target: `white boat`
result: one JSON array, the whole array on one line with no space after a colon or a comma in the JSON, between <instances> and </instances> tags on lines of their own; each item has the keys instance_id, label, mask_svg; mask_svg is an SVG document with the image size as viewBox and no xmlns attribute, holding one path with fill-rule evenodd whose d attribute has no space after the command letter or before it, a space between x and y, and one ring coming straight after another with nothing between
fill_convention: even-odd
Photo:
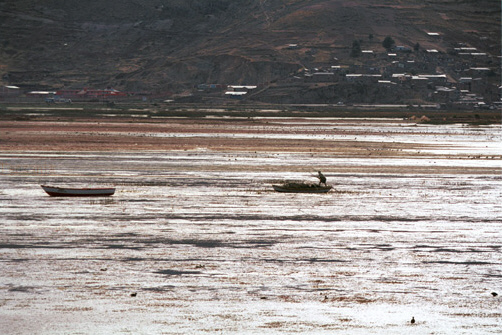
<instances>
[{"instance_id":1,"label":"white boat","mask_svg":"<svg viewBox=\"0 0 502 335\"><path fill-rule=\"evenodd\" d=\"M51 196L77 197L82 197L105 196L112 196L115 192L115 188L74 188L58 187L43 185L41 185L45 192Z\"/></svg>"}]
</instances>

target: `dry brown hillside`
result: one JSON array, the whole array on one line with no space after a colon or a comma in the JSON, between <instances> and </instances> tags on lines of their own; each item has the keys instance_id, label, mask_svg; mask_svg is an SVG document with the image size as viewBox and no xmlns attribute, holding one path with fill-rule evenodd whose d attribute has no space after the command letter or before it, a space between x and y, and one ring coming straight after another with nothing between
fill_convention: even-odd
<instances>
[{"instance_id":1,"label":"dry brown hillside","mask_svg":"<svg viewBox=\"0 0 502 335\"><path fill-rule=\"evenodd\" d=\"M383 52L382 41L387 36L392 36L397 44L412 47L418 42L422 48L433 48L446 53L456 40L495 56L500 55L500 2L496 0L386 0L327 1L323 0L124 0L120 1L102 0L17 0L0 2L0 65L1 83L15 85L25 88L96 87L112 86L121 90L140 90L181 92L200 83L241 84L268 83L287 79L302 69L328 65L334 59L351 61L349 55L352 42L359 39L364 47ZM425 32L441 32L441 38L431 39ZM285 47L290 44L297 44L298 48L292 51Z\"/></svg>"}]
</instances>

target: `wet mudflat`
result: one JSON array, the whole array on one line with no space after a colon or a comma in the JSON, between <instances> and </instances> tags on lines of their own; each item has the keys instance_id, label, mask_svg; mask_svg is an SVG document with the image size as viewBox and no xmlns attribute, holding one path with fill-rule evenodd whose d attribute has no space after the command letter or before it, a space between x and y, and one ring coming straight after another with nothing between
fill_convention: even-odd
<instances>
[{"instance_id":1,"label":"wet mudflat","mask_svg":"<svg viewBox=\"0 0 502 335\"><path fill-rule=\"evenodd\" d=\"M9 130L12 148L0 154L3 187L0 193L0 328L3 334L179 334L196 333L283 334L298 333L329 334L400 334L411 332L426 334L493 334L501 332L502 254L502 186L500 150L500 126L424 125L404 124L400 121L362 120L309 120L273 119L238 123L205 123L168 127L161 125L126 133L118 123L111 128L85 129L52 129L52 136L70 136L77 146L91 135L103 143L102 150L47 150L43 131L38 148L22 141L35 135L14 125ZM316 181L312 175L320 168L335 188L328 194L283 194L272 191L271 184L285 179ZM49 198L38 185L43 184L75 186L116 186L116 195L105 198ZM124 148L108 147L110 138L123 140ZM152 150L156 144L164 150Z\"/></svg>"}]
</instances>

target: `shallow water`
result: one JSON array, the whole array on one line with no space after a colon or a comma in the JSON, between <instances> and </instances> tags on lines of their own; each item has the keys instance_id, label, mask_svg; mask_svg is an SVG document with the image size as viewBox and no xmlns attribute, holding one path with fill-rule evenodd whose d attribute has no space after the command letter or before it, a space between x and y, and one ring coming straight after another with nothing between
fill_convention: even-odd
<instances>
[{"instance_id":1,"label":"shallow water","mask_svg":"<svg viewBox=\"0 0 502 335\"><path fill-rule=\"evenodd\" d=\"M288 334L293 333L334 334L402 334L409 331L421 334L493 334L502 332L501 298L502 288L502 204L501 174L412 173L405 169L410 166L500 167L500 159L455 159L447 157L459 154L494 155L492 138L499 138L498 128L485 127L478 136L457 126L426 126L435 138L426 141L449 144L439 148L446 157L350 158L291 153L187 151L174 152L66 153L23 152L0 153L3 187L0 193L0 293L0 327L2 334L184 334L191 333ZM363 172L325 172L335 190L327 194L284 194L272 192L271 183L285 179L314 181L308 168L318 166L361 166ZM106 198L51 198L44 193L39 184L89 185L98 186L116 185L116 195ZM364 166L403 166L399 173L365 173ZM360 123L342 125L345 131L359 131ZM302 171L288 167L300 165L309 167ZM412 326L409 321L413 315L418 322Z\"/></svg>"}]
</instances>

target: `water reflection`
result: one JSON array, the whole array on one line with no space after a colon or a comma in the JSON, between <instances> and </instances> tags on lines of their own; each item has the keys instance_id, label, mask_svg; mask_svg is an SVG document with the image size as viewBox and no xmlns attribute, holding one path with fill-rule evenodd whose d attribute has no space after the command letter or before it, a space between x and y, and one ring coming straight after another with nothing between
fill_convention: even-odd
<instances>
[{"instance_id":1,"label":"water reflection","mask_svg":"<svg viewBox=\"0 0 502 335\"><path fill-rule=\"evenodd\" d=\"M293 332L366 334L370 332L398 334L408 331L410 317L417 318L413 330L425 333L492 333L500 331L500 300L490 292L502 291L501 214L502 176L491 173L410 173L407 167L441 165L462 168L497 168L500 160L443 159L434 161L409 157L378 159L316 156L300 153L195 152L97 153L13 153L0 155L4 166L22 166L28 162L52 165L50 173L36 175L9 168L2 172L0 244L2 259L0 270L2 296L0 326L17 334L78 334L87 329L93 333L191 333L208 332L237 333L289 333ZM327 194L283 194L273 192L269 184L280 179L309 179L308 169L296 170L295 166L320 166L336 166L323 171L336 190ZM54 184L92 185L116 185L117 191L113 197L98 199L49 198L38 185L43 182ZM394 166L393 173L344 171L342 167ZM440 137L439 143L452 143L451 134L440 127L426 129ZM469 145L463 142L440 150L456 150L465 145L485 155L480 142ZM39 322L52 326L40 329Z\"/></svg>"}]
</instances>

